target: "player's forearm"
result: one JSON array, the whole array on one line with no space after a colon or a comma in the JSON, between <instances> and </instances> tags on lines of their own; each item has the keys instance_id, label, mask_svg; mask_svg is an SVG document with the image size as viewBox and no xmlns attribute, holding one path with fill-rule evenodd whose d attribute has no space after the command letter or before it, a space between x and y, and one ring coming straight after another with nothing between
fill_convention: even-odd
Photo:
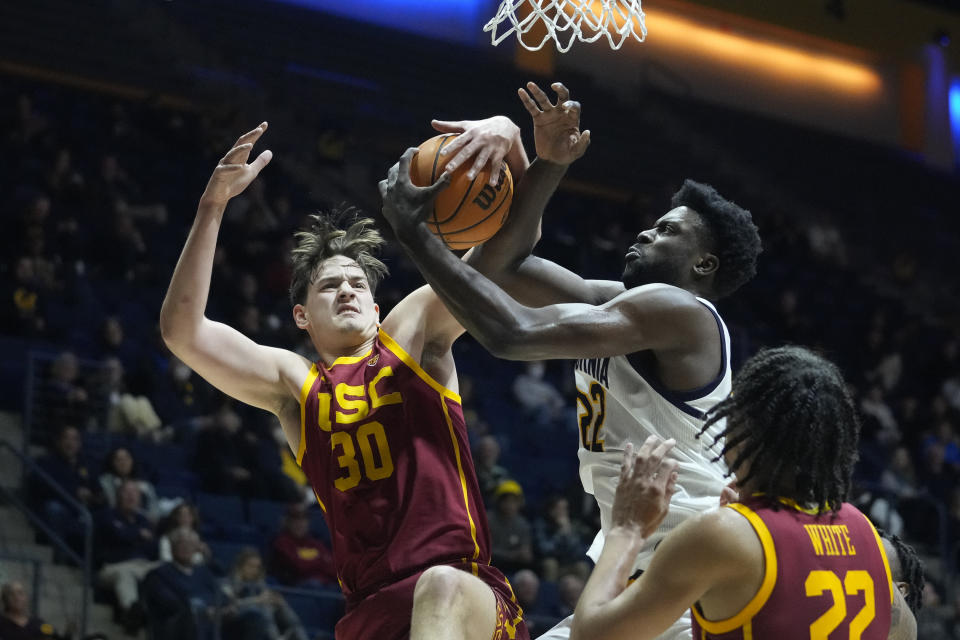
<instances>
[{"instance_id":1,"label":"player's forearm","mask_svg":"<svg viewBox=\"0 0 960 640\"><path fill-rule=\"evenodd\" d=\"M612 603L625 589L637 555L645 540L639 533L613 527L606 537L602 553L586 585L576 608L570 640L586 640L590 638L601 637L606 639L619 637L618 633L619 621L612 616L613 610Z\"/></svg>"},{"instance_id":2,"label":"player's forearm","mask_svg":"<svg viewBox=\"0 0 960 640\"><path fill-rule=\"evenodd\" d=\"M514 143L510 150L507 154L505 160L511 171L513 178L515 184L521 184L531 163L524 148L519 128L517 128Z\"/></svg>"},{"instance_id":3,"label":"player's forearm","mask_svg":"<svg viewBox=\"0 0 960 640\"><path fill-rule=\"evenodd\" d=\"M203 320L208 297L218 233L224 210L224 205L206 203L202 201L176 267L161 309L160 325L164 340L169 344L187 341Z\"/></svg>"},{"instance_id":4,"label":"player's forearm","mask_svg":"<svg viewBox=\"0 0 960 640\"><path fill-rule=\"evenodd\" d=\"M504 348L516 339L519 322L518 316L527 310L489 279L450 252L440 240L434 236L424 224L418 224L408 229L397 229L397 237L407 254L411 258L432 288L463 327L489 351L495 355L503 354Z\"/></svg>"},{"instance_id":5,"label":"player's forearm","mask_svg":"<svg viewBox=\"0 0 960 640\"><path fill-rule=\"evenodd\" d=\"M524 259L531 254L541 235L541 219L549 201L566 171L567 166L536 159L529 167L524 177L518 184L508 219L504 226L493 238L474 250L474 255L470 261L478 270L497 280L499 274L515 272Z\"/></svg>"}]
</instances>

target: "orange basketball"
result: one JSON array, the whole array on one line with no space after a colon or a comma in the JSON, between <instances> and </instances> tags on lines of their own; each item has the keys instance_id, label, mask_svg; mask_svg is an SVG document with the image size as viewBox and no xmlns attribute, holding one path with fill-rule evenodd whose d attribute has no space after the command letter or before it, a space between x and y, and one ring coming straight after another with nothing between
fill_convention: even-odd
<instances>
[{"instance_id":1,"label":"orange basketball","mask_svg":"<svg viewBox=\"0 0 960 640\"><path fill-rule=\"evenodd\" d=\"M427 221L428 227L453 250L467 249L490 239L502 226L507 218L512 201L513 183L509 169L504 162L496 188L489 186L490 170L484 167L472 180L466 175L473 162L469 161L452 173L450 184L439 192L431 217ZM446 164L455 154L440 156L440 150L455 138L457 134L444 134L433 137L421 144L411 164L411 181L418 186L427 186L434 183L441 175Z\"/></svg>"}]
</instances>

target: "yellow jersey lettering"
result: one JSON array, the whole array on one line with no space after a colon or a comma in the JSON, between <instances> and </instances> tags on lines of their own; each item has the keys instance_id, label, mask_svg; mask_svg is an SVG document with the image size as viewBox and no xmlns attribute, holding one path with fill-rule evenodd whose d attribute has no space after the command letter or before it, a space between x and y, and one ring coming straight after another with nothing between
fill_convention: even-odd
<instances>
[{"instance_id":1,"label":"yellow jersey lettering","mask_svg":"<svg viewBox=\"0 0 960 640\"><path fill-rule=\"evenodd\" d=\"M336 411L336 422L339 424L350 424L358 422L366 418L369 412L369 406L364 387L360 385L349 385L345 383L339 383L335 390L338 406L345 411ZM346 411L353 411L347 414Z\"/></svg>"},{"instance_id":2,"label":"yellow jersey lettering","mask_svg":"<svg viewBox=\"0 0 960 640\"><path fill-rule=\"evenodd\" d=\"M847 550L849 555L856 555L856 551L850 539L848 529L846 525L841 525L839 528L842 534L845 541Z\"/></svg>"},{"instance_id":3,"label":"yellow jersey lettering","mask_svg":"<svg viewBox=\"0 0 960 640\"><path fill-rule=\"evenodd\" d=\"M393 392L381 397L376 389L376 385L384 378L393 376L392 366L384 366L371 381L368 386L369 395L371 402L371 407L374 409L383 406L402 403L402 397L399 391Z\"/></svg>"},{"instance_id":4,"label":"yellow jersey lettering","mask_svg":"<svg viewBox=\"0 0 960 640\"><path fill-rule=\"evenodd\" d=\"M828 525L818 525L818 529L823 540L827 556L834 556L838 555L836 547L834 545L834 541Z\"/></svg>"},{"instance_id":5,"label":"yellow jersey lettering","mask_svg":"<svg viewBox=\"0 0 960 640\"><path fill-rule=\"evenodd\" d=\"M331 394L324 392L318 392L318 425L321 430L326 432L330 432L332 427L330 418L331 400Z\"/></svg>"},{"instance_id":6,"label":"yellow jersey lettering","mask_svg":"<svg viewBox=\"0 0 960 640\"><path fill-rule=\"evenodd\" d=\"M823 545L815 525L804 525L804 528L810 539L816 556L822 556L824 552Z\"/></svg>"}]
</instances>

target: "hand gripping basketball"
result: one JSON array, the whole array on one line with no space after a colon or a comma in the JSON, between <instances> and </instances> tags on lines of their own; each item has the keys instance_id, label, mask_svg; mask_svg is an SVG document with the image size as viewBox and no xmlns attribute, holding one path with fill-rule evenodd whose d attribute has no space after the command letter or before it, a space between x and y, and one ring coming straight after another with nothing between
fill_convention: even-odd
<instances>
[{"instance_id":1,"label":"hand gripping basketball","mask_svg":"<svg viewBox=\"0 0 960 640\"><path fill-rule=\"evenodd\" d=\"M407 149L398 162L389 169L387 177L378 184L383 203L382 211L384 216L398 234L413 228L425 221L432 212L432 204L437 195L450 182L450 174L443 174L431 185L420 187L413 184L410 178L410 162L419 149L413 147Z\"/></svg>"},{"instance_id":2,"label":"hand gripping basketball","mask_svg":"<svg viewBox=\"0 0 960 640\"><path fill-rule=\"evenodd\" d=\"M665 441L651 434L638 451L634 452L632 443L627 443L621 468L620 480L616 490L612 511L612 525L637 530L645 539L654 533L668 512L670 500L675 490L677 462L664 457L677 443L672 439Z\"/></svg>"}]
</instances>

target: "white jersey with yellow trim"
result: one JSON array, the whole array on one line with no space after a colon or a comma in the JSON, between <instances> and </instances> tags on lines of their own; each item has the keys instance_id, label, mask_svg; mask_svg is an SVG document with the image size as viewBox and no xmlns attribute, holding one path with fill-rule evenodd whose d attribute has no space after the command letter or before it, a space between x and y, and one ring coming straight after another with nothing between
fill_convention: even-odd
<instances>
[{"instance_id":1,"label":"white jersey with yellow trim","mask_svg":"<svg viewBox=\"0 0 960 640\"><path fill-rule=\"evenodd\" d=\"M671 392L659 384L649 352L604 358L577 360L575 367L580 433L580 474L584 489L595 497L600 508L602 528L587 553L596 562L602 549L604 532L610 528L613 498L619 477L623 451L628 441L639 447L649 435L675 439L677 444L670 455L679 462L677 490L672 499L669 513L656 534L647 541L638 558L634 570L646 569L655 546L665 534L696 513L717 507L720 494L727 481L727 467L722 461L714 462L721 448L714 438L724 428L721 423L714 424L703 437L697 438L704 424L704 413L729 395L731 388L730 347L729 331L715 308L708 300L697 298L714 315L721 336L722 362L717 377L704 387L686 392Z\"/></svg>"}]
</instances>

